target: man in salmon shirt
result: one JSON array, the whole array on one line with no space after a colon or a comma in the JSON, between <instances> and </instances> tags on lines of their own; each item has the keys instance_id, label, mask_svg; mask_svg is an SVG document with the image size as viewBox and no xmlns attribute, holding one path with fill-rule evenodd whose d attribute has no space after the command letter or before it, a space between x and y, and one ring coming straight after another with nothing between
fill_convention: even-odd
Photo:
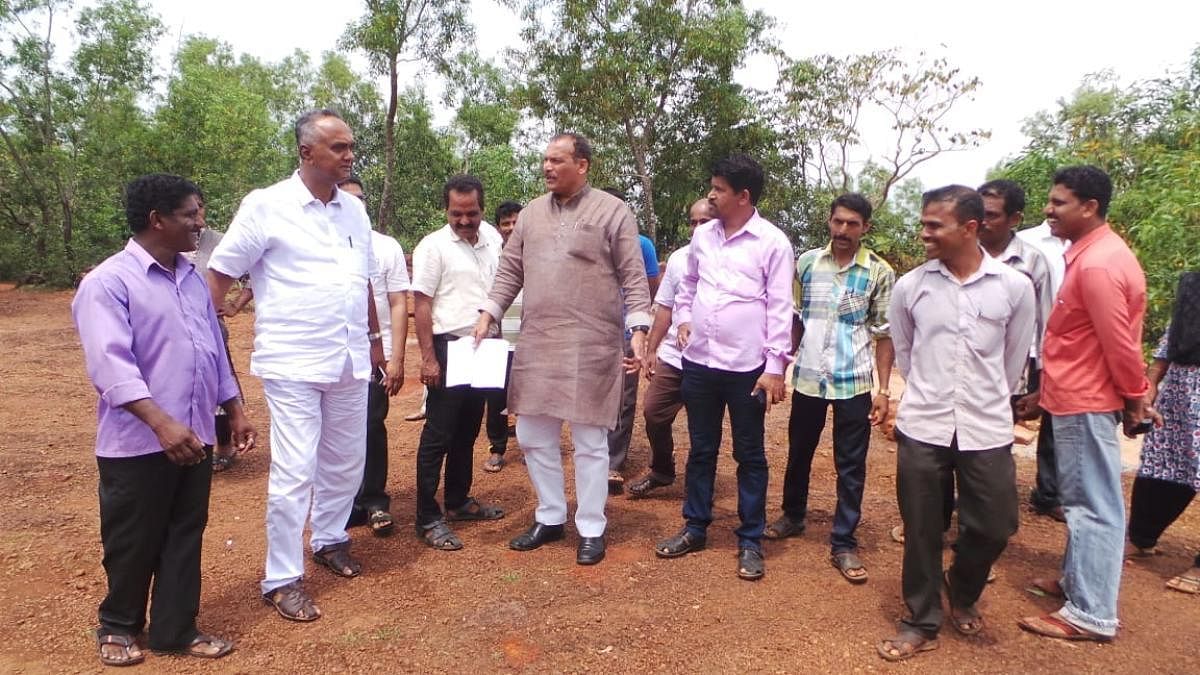
<instances>
[{"instance_id":1,"label":"man in salmon shirt","mask_svg":"<svg viewBox=\"0 0 1200 675\"><path fill-rule=\"evenodd\" d=\"M1131 438L1143 417L1143 399L1148 387L1141 350L1146 288L1144 273L1132 251L1105 220L1113 185L1104 171L1092 166L1072 166L1057 171L1044 212L1053 234L1072 242L1065 254L1066 274L1047 325L1043 350L1044 358L1040 405L1052 417L1060 491L1069 531L1060 580L1035 580L1034 585L1047 594L1065 600L1061 609L1045 616L1021 618L1019 626L1036 634L1063 639L1107 642L1115 636L1118 626L1117 611L1125 522L1117 425Z\"/></svg>"}]
</instances>

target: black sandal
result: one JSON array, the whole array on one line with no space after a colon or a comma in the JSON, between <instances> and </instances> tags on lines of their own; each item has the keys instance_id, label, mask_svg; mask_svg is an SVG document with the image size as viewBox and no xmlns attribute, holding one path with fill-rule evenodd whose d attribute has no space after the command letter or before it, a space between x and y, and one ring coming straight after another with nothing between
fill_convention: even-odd
<instances>
[{"instance_id":1,"label":"black sandal","mask_svg":"<svg viewBox=\"0 0 1200 675\"><path fill-rule=\"evenodd\" d=\"M145 659L145 654L137 644L136 640L133 636L120 634L110 634L101 636L98 632L95 634L98 656L102 664L108 666L122 667L136 665L142 663ZM123 649L123 658L118 658L111 656L106 656L103 649L104 645L116 645ZM133 650L137 650L137 655L133 654Z\"/></svg>"},{"instance_id":2,"label":"black sandal","mask_svg":"<svg viewBox=\"0 0 1200 675\"><path fill-rule=\"evenodd\" d=\"M450 528L445 521L440 521L431 527L423 530L419 535L430 547L438 550L449 551L454 551L462 549L463 545L461 541Z\"/></svg>"},{"instance_id":3,"label":"black sandal","mask_svg":"<svg viewBox=\"0 0 1200 675\"><path fill-rule=\"evenodd\" d=\"M358 576L361 572L361 563L352 557L349 553L350 542L344 542L326 546L316 551L312 555L313 561L328 568L337 575L346 578L352 578Z\"/></svg>"},{"instance_id":4,"label":"black sandal","mask_svg":"<svg viewBox=\"0 0 1200 675\"><path fill-rule=\"evenodd\" d=\"M706 542L706 537L693 534L684 528L676 535L658 543L655 548L656 556L663 558L675 558L704 549Z\"/></svg>"},{"instance_id":5,"label":"black sandal","mask_svg":"<svg viewBox=\"0 0 1200 675\"><path fill-rule=\"evenodd\" d=\"M648 474L628 486L627 490L631 497L636 498L640 498L645 496L655 489L672 485L673 481L662 480L653 474Z\"/></svg>"},{"instance_id":6,"label":"black sandal","mask_svg":"<svg viewBox=\"0 0 1200 675\"><path fill-rule=\"evenodd\" d=\"M368 523L371 530L374 535L382 537L392 534L394 523L393 519L388 511L381 509L374 509L369 512L368 519Z\"/></svg>"},{"instance_id":7,"label":"black sandal","mask_svg":"<svg viewBox=\"0 0 1200 675\"><path fill-rule=\"evenodd\" d=\"M497 520L503 518L505 514L503 509L496 506L483 504L471 496L463 505L455 509L446 509L446 519L452 521L480 521Z\"/></svg>"},{"instance_id":8,"label":"black sandal","mask_svg":"<svg viewBox=\"0 0 1200 675\"><path fill-rule=\"evenodd\" d=\"M320 617L321 612L297 581L276 588L262 595L264 602L274 607L283 618L293 621L302 622L314 621Z\"/></svg>"}]
</instances>

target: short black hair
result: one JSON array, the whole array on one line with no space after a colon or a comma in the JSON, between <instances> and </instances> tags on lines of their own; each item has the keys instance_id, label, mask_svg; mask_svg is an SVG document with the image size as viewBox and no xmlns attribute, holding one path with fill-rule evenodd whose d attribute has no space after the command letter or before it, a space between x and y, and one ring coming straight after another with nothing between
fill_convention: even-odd
<instances>
[{"instance_id":1,"label":"short black hair","mask_svg":"<svg viewBox=\"0 0 1200 675\"><path fill-rule=\"evenodd\" d=\"M870 201L860 193L850 192L839 195L830 203L830 217L838 207L842 207L852 211L858 214L862 217L864 224L869 222L873 211Z\"/></svg>"},{"instance_id":2,"label":"short black hair","mask_svg":"<svg viewBox=\"0 0 1200 675\"><path fill-rule=\"evenodd\" d=\"M341 120L342 118L338 112L329 108L308 110L299 116L294 125L294 130L297 148L304 143L312 132L312 128L318 120L331 117Z\"/></svg>"},{"instance_id":3,"label":"short black hair","mask_svg":"<svg viewBox=\"0 0 1200 675\"><path fill-rule=\"evenodd\" d=\"M337 183L339 188L348 184L354 184L365 191L365 186L361 178L356 175L352 174L351 175Z\"/></svg>"},{"instance_id":4,"label":"short black hair","mask_svg":"<svg viewBox=\"0 0 1200 675\"><path fill-rule=\"evenodd\" d=\"M627 197L626 193L622 190L618 188L612 187L605 187L601 189L602 191L617 198L623 202L627 201Z\"/></svg>"},{"instance_id":5,"label":"short black hair","mask_svg":"<svg viewBox=\"0 0 1200 675\"><path fill-rule=\"evenodd\" d=\"M199 197L201 193L200 189L189 180L180 176L169 174L157 173L138 177L127 184L125 191L125 204L126 222L132 232L139 233L149 227L149 215L152 210L164 215L174 212L188 196L195 195Z\"/></svg>"},{"instance_id":6,"label":"short black hair","mask_svg":"<svg viewBox=\"0 0 1200 675\"><path fill-rule=\"evenodd\" d=\"M443 208L448 208L449 204L449 196L451 191L462 194L476 192L478 204L481 212L484 208L485 194L482 182L477 178L468 174L458 174L450 178L446 183L443 190Z\"/></svg>"},{"instance_id":7,"label":"short black hair","mask_svg":"<svg viewBox=\"0 0 1200 675\"><path fill-rule=\"evenodd\" d=\"M573 157L577 160L586 160L591 164L593 155L591 145L587 138L582 135L575 132L560 132L552 137L551 142L562 139L567 138L571 139L573 143Z\"/></svg>"},{"instance_id":8,"label":"short black hair","mask_svg":"<svg viewBox=\"0 0 1200 675\"><path fill-rule=\"evenodd\" d=\"M718 160L712 165L710 172L711 177L720 177L727 181L736 194L747 189L752 204L756 205L762 193L765 182L765 175L762 166L755 160L744 154L735 154L728 157Z\"/></svg>"},{"instance_id":9,"label":"short black hair","mask_svg":"<svg viewBox=\"0 0 1200 675\"><path fill-rule=\"evenodd\" d=\"M512 215L516 215L521 211L523 207L520 203L513 201L504 201L497 206L495 213L495 220L497 225L502 220Z\"/></svg>"},{"instance_id":10,"label":"short black hair","mask_svg":"<svg viewBox=\"0 0 1200 675\"><path fill-rule=\"evenodd\" d=\"M1062 185L1071 191L1080 201L1096 200L1098 204L1098 216L1106 217L1113 190L1112 182L1109 176L1101 169L1092 165L1079 165L1066 167L1058 170L1053 177L1053 185Z\"/></svg>"},{"instance_id":11,"label":"short black hair","mask_svg":"<svg viewBox=\"0 0 1200 675\"><path fill-rule=\"evenodd\" d=\"M1026 206L1026 196L1022 187L1014 181L1005 179L995 179L985 183L978 188L980 196L997 197L1003 199L1005 215L1010 217L1019 212L1023 212Z\"/></svg>"},{"instance_id":12,"label":"short black hair","mask_svg":"<svg viewBox=\"0 0 1200 675\"><path fill-rule=\"evenodd\" d=\"M953 203L955 217L960 225L971 220L982 223L984 216L984 207L981 195L975 190L969 187L961 185L949 185L922 193L922 210L934 202L943 202L948 201Z\"/></svg>"}]
</instances>

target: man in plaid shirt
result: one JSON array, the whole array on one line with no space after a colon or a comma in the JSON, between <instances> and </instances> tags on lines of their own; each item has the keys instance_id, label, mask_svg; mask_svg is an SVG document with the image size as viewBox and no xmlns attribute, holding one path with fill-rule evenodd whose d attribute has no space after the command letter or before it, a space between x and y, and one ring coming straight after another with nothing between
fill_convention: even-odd
<instances>
[{"instance_id":1,"label":"man in plaid shirt","mask_svg":"<svg viewBox=\"0 0 1200 675\"><path fill-rule=\"evenodd\" d=\"M789 420L789 455L783 491L783 515L766 530L768 538L781 539L804 532L810 472L814 452L824 427L828 408L832 405L834 453L837 475L837 507L830 536L832 565L852 584L866 583L868 574L857 554L858 545L854 533L861 516L870 426L882 423L887 415L890 395L887 389L894 357L886 315L895 278L892 267L860 242L870 229L871 203L861 195L847 192L832 201L829 220L830 244L800 255L797 265L792 344L796 351L791 414ZM872 397L875 370L879 374L880 390Z\"/></svg>"}]
</instances>

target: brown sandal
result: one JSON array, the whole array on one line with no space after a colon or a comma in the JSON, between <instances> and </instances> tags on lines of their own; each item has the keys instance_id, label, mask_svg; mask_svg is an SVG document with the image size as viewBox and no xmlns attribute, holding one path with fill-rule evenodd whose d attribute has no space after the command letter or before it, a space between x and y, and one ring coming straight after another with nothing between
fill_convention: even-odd
<instances>
[{"instance_id":1,"label":"brown sandal","mask_svg":"<svg viewBox=\"0 0 1200 675\"><path fill-rule=\"evenodd\" d=\"M110 634L101 636L98 632L95 634L98 656L103 665L118 667L132 666L142 663L145 659L145 655L137 644L136 640L133 636L120 634ZM120 657L105 654L104 649L108 645L114 645L120 647L123 651Z\"/></svg>"},{"instance_id":2,"label":"brown sandal","mask_svg":"<svg viewBox=\"0 0 1200 675\"><path fill-rule=\"evenodd\" d=\"M232 652L234 648L233 641L215 636L204 634L198 634L188 645L180 649L162 650L152 650L157 654L194 657L208 659L218 659ZM215 652L210 653L205 651L197 650L197 646L208 645L218 648Z\"/></svg>"},{"instance_id":3,"label":"brown sandal","mask_svg":"<svg viewBox=\"0 0 1200 675\"><path fill-rule=\"evenodd\" d=\"M1056 612L1041 616L1021 618L1018 622L1019 627L1025 630L1042 636L1072 641L1110 642L1113 638L1082 629L1072 624Z\"/></svg>"},{"instance_id":4,"label":"brown sandal","mask_svg":"<svg viewBox=\"0 0 1200 675\"><path fill-rule=\"evenodd\" d=\"M264 602L273 606L282 617L289 620L300 622L309 622L318 619L321 615L320 609L313 602L298 582L292 582L263 594Z\"/></svg>"},{"instance_id":5,"label":"brown sandal","mask_svg":"<svg viewBox=\"0 0 1200 675\"><path fill-rule=\"evenodd\" d=\"M965 607L959 607L954 604L950 581L949 572L943 573L944 587L947 600L948 611L953 627L961 634L967 636L975 635L982 631L984 624L984 619L975 606Z\"/></svg>"},{"instance_id":6,"label":"brown sandal","mask_svg":"<svg viewBox=\"0 0 1200 675\"><path fill-rule=\"evenodd\" d=\"M349 554L349 541L323 547L312 554L313 561L328 568L337 575L346 578L352 578L357 576L361 573L362 565Z\"/></svg>"},{"instance_id":7,"label":"brown sandal","mask_svg":"<svg viewBox=\"0 0 1200 675\"><path fill-rule=\"evenodd\" d=\"M936 638L927 638L913 630L905 630L895 637L881 641L877 646L877 651L880 657L889 662L896 662L906 660L922 652L935 650L940 646Z\"/></svg>"}]
</instances>

